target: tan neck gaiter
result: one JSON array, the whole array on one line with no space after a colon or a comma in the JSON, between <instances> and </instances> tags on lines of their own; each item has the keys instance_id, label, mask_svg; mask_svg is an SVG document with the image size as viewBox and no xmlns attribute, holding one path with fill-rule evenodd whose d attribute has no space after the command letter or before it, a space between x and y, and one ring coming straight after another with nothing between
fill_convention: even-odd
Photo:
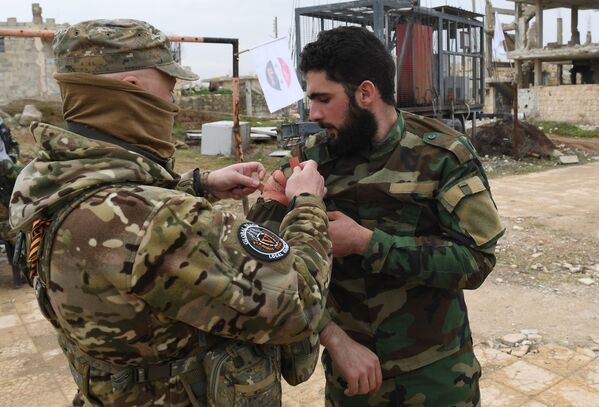
<instances>
[{"instance_id":1,"label":"tan neck gaiter","mask_svg":"<svg viewBox=\"0 0 599 407\"><path fill-rule=\"evenodd\" d=\"M172 132L174 121L174 117L178 111L178 107L128 82L85 73L58 73L53 76L59 84L63 101L63 112L65 120L75 122L92 127L163 158L168 160L174 153L175 149L172 140Z\"/></svg>"}]
</instances>

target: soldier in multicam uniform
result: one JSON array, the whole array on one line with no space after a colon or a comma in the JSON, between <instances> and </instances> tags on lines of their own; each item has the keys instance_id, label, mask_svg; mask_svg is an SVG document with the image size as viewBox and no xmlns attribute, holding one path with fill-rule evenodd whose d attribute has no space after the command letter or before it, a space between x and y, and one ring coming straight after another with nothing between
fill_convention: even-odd
<instances>
[{"instance_id":1,"label":"soldier in multicam uniform","mask_svg":"<svg viewBox=\"0 0 599 407\"><path fill-rule=\"evenodd\" d=\"M74 25L55 35L54 48L67 130L42 123L30 128L41 149L35 159L24 168L17 181L10 208L12 226L31 232L30 266L41 309L54 325L84 404L98 406L280 405L281 354L278 346L307 338L316 328L324 307L331 262L331 244L327 234L328 221L323 201L324 181L311 161L291 176L284 192L291 201L279 236L232 213L215 210L209 200L228 197L239 198L255 190L259 182L250 175L265 171L259 162L238 164L211 172L195 170L180 177L172 169L173 144L171 134L176 107L171 93L177 78L193 80L198 77L173 61L166 36L148 24L137 20L95 20Z\"/></svg>"},{"instance_id":2,"label":"soldier in multicam uniform","mask_svg":"<svg viewBox=\"0 0 599 407\"><path fill-rule=\"evenodd\" d=\"M494 248L503 231L483 168L472 146L465 137L434 120L396 111L393 93L395 66L384 46L372 33L358 27L344 27L321 32L317 40L305 47L301 55L300 68L307 82L307 96L311 99L310 118L325 127L325 132L308 138L304 146L295 152L300 158L316 160L326 181L327 193L325 200L329 214L329 233L333 242L333 272L325 316L321 322L320 341L326 349L323 356L326 378L326 406L476 406L480 404L479 390L480 366L474 355L463 289L474 289L480 286L495 264ZM249 215L256 221L267 222L274 229L284 210L278 202L260 199Z\"/></svg>"}]
</instances>

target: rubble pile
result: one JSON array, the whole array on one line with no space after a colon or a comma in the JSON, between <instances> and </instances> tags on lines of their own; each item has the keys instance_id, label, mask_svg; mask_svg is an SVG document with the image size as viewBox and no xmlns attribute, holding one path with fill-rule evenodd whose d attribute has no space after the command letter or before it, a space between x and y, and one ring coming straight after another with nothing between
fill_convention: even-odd
<instances>
[{"instance_id":1,"label":"rubble pile","mask_svg":"<svg viewBox=\"0 0 599 407\"><path fill-rule=\"evenodd\" d=\"M475 138L471 140L479 155L499 156L503 155L508 156L513 156L514 152L513 143L513 136L514 124L512 119L498 121L478 127ZM520 121L519 124L519 153L520 157L550 158L556 148L553 142L540 130L536 126Z\"/></svg>"}]
</instances>

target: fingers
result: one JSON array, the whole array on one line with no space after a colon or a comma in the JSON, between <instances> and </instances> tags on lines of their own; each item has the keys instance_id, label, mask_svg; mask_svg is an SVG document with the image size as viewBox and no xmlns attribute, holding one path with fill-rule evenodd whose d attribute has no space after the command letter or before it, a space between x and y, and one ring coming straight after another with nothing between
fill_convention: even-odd
<instances>
[{"instance_id":1,"label":"fingers","mask_svg":"<svg viewBox=\"0 0 599 407\"><path fill-rule=\"evenodd\" d=\"M378 366L374 366L373 368L369 370L368 381L369 387L367 392L372 393L376 392L377 388L378 388L379 384L377 380L377 370L379 370Z\"/></svg>"},{"instance_id":2,"label":"fingers","mask_svg":"<svg viewBox=\"0 0 599 407\"><path fill-rule=\"evenodd\" d=\"M252 188L255 190L258 186L260 182L256 179L238 172L231 174L230 182L236 184L235 188L244 187Z\"/></svg>"},{"instance_id":3,"label":"fingers","mask_svg":"<svg viewBox=\"0 0 599 407\"><path fill-rule=\"evenodd\" d=\"M370 382L366 373L362 373L364 374L350 378L347 382L348 385L344 393L346 396L351 397L355 395L359 395L368 394L370 391L370 387L369 382Z\"/></svg>"},{"instance_id":4,"label":"fingers","mask_svg":"<svg viewBox=\"0 0 599 407\"><path fill-rule=\"evenodd\" d=\"M353 377L351 378L347 378L347 383L348 385L344 393L346 396L351 397L357 394L358 394L359 384L359 377Z\"/></svg>"},{"instance_id":5,"label":"fingers","mask_svg":"<svg viewBox=\"0 0 599 407\"><path fill-rule=\"evenodd\" d=\"M284 174L281 170L277 170L273 172L272 176L274 180L275 181L283 187L285 187L286 183L287 183L287 179Z\"/></svg>"},{"instance_id":6,"label":"fingers","mask_svg":"<svg viewBox=\"0 0 599 407\"><path fill-rule=\"evenodd\" d=\"M370 388L368 375L369 374L365 373L360 377L358 389L358 394L367 394L370 392Z\"/></svg>"},{"instance_id":7,"label":"fingers","mask_svg":"<svg viewBox=\"0 0 599 407\"><path fill-rule=\"evenodd\" d=\"M378 392L382 385L383 378L382 377L382 371L380 365L380 361L376 369L375 370L375 378L376 384L375 388L373 392Z\"/></svg>"},{"instance_id":8,"label":"fingers","mask_svg":"<svg viewBox=\"0 0 599 407\"><path fill-rule=\"evenodd\" d=\"M263 179L266 174L266 170L262 164L258 162L248 162L246 163L233 164L235 166L239 166L239 170L245 175L250 176L255 173L260 177L258 178Z\"/></svg>"},{"instance_id":9,"label":"fingers","mask_svg":"<svg viewBox=\"0 0 599 407\"><path fill-rule=\"evenodd\" d=\"M299 163L298 167L302 169L303 170L307 170L305 169L316 171L317 169L317 163L313 160L309 160Z\"/></svg>"},{"instance_id":10,"label":"fingers","mask_svg":"<svg viewBox=\"0 0 599 407\"><path fill-rule=\"evenodd\" d=\"M347 387L344 393L346 396L351 397L355 395L375 394L380 388L382 384L382 375L379 367L376 368L372 369L368 372L364 372L360 375L356 375L355 377L347 378Z\"/></svg>"}]
</instances>

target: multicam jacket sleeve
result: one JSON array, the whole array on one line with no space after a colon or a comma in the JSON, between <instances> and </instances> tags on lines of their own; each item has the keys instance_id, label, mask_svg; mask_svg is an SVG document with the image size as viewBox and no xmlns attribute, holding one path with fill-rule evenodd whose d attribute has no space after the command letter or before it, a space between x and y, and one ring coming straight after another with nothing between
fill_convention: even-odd
<instances>
[{"instance_id":1,"label":"multicam jacket sleeve","mask_svg":"<svg viewBox=\"0 0 599 407\"><path fill-rule=\"evenodd\" d=\"M281 225L281 236L291 248L287 257L273 261L265 261L251 255L243 245L238 236L241 225L246 222L229 213L212 211L206 201L187 196L177 196L168 200L156 210L148 223L132 268L131 292L145 301L162 317L178 320L215 335L261 343L286 343L304 338L315 329L325 305L325 291L330 274L331 246L327 233L327 217L321 200L313 196L298 197L294 209L285 216Z\"/></svg>"}]
</instances>

